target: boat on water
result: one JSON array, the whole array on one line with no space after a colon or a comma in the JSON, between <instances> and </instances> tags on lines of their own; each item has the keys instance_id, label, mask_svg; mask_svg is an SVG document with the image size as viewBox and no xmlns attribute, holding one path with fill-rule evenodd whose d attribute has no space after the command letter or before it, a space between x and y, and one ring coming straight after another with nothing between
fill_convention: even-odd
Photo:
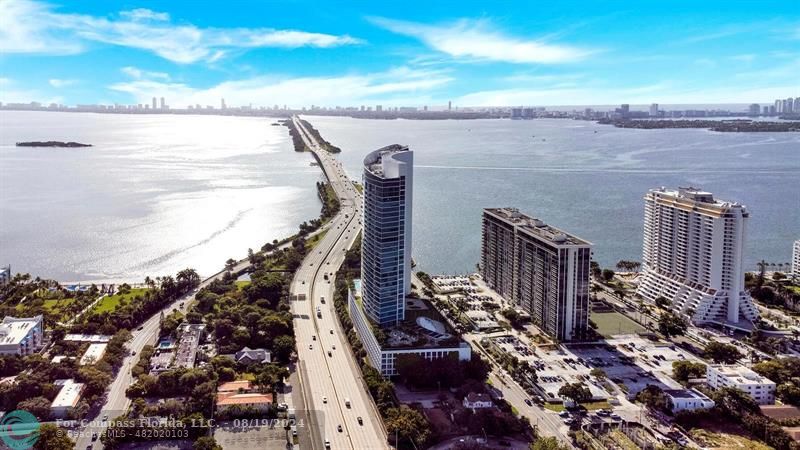
<instances>
[{"instance_id":1,"label":"boat on water","mask_svg":"<svg viewBox=\"0 0 800 450\"><path fill-rule=\"evenodd\" d=\"M318 166L320 165L316 162L310 162L310 166Z\"/></svg>"}]
</instances>

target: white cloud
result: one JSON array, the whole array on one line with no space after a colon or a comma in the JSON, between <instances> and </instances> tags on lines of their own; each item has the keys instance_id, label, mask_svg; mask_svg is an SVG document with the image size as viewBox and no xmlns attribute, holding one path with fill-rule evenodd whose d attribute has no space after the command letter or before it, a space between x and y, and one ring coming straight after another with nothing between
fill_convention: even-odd
<instances>
[{"instance_id":1,"label":"white cloud","mask_svg":"<svg viewBox=\"0 0 800 450\"><path fill-rule=\"evenodd\" d=\"M127 66L120 69L122 73L134 79L143 79L141 78L153 79L170 80L169 74L162 72L145 71L135 67L131 66Z\"/></svg>"},{"instance_id":2,"label":"white cloud","mask_svg":"<svg viewBox=\"0 0 800 450\"><path fill-rule=\"evenodd\" d=\"M135 102L145 103L154 96L167 98L171 104L178 106L195 105L218 105L222 97L228 105L264 105L283 104L299 106L312 104L325 106L346 105L355 105L363 103L381 103L387 105L413 104L420 101L429 101L429 92L450 82L451 78L441 71L418 71L403 67L379 73L330 77L312 77L290 78L271 76L261 76L247 79L228 81L206 88L193 87L183 83L167 82L144 78L110 85L109 89L130 94Z\"/></svg>"},{"instance_id":3,"label":"white cloud","mask_svg":"<svg viewBox=\"0 0 800 450\"><path fill-rule=\"evenodd\" d=\"M416 38L432 48L455 58L479 61L498 61L514 63L531 63L552 64L573 62L582 60L596 51L567 45L552 44L542 40L528 40L507 36L493 29L487 20L476 20L462 19L449 24L439 25L430 25L377 17L369 20L375 24L392 32Z\"/></svg>"},{"instance_id":4,"label":"white cloud","mask_svg":"<svg viewBox=\"0 0 800 450\"><path fill-rule=\"evenodd\" d=\"M149 9L143 8L138 8L128 11L124 11L120 12L120 16L125 17L131 20L136 21L145 21L149 20L158 21L169 21L170 17L168 13L161 13L153 11Z\"/></svg>"},{"instance_id":5,"label":"white cloud","mask_svg":"<svg viewBox=\"0 0 800 450\"><path fill-rule=\"evenodd\" d=\"M55 55L62 55L80 53L84 48L80 42L73 40L66 41L53 33L52 20L42 20L50 18L51 14L47 5L27 1L3 0L0 4L0 53L43 53Z\"/></svg>"},{"instance_id":6,"label":"white cloud","mask_svg":"<svg viewBox=\"0 0 800 450\"><path fill-rule=\"evenodd\" d=\"M137 9L121 12L116 19L79 14L67 14L56 12L48 5L30 0L5 0L0 2L0 52L16 53L68 54L83 51L87 42L96 42L141 49L177 63L213 62L225 55L226 50L271 47L289 48L306 47L324 48L362 43L361 40L345 35L335 35L294 30L280 30L269 28L201 28L191 24L172 24L168 14L145 9Z\"/></svg>"},{"instance_id":7,"label":"white cloud","mask_svg":"<svg viewBox=\"0 0 800 450\"><path fill-rule=\"evenodd\" d=\"M60 79L54 78L49 80L49 84L53 87L58 88L62 88L67 87L73 85L77 83L77 80L64 79Z\"/></svg>"}]
</instances>

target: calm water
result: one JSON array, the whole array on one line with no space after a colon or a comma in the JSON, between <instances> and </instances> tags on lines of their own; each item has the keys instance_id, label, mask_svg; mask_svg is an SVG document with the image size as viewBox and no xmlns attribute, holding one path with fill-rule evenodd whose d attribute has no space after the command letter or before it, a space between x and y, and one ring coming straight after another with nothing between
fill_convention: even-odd
<instances>
[{"instance_id":1,"label":"calm water","mask_svg":"<svg viewBox=\"0 0 800 450\"><path fill-rule=\"evenodd\" d=\"M341 155L350 174L360 179L361 158L369 151L392 143L408 144L415 152L413 255L421 269L435 273L473 271L479 256L481 210L485 207L513 206L595 243L594 256L602 265L613 265L620 259L641 259L643 196L651 187L694 185L714 192L718 198L746 204L751 211L746 256L748 270L762 258L775 263L790 261L792 240L800 238L800 133L718 133L695 129L667 130L630 130L571 120L388 121L325 117L307 117L327 139L344 149Z\"/></svg>"},{"instance_id":2,"label":"calm water","mask_svg":"<svg viewBox=\"0 0 800 450\"><path fill-rule=\"evenodd\" d=\"M217 271L228 257L244 257L247 249L293 233L300 222L316 217L320 207L313 184L321 178L318 168L309 166L310 156L293 153L286 128L270 126L271 119L210 116L144 116L0 111L0 264L11 263L14 270L62 280L134 280L172 273L184 267L196 267L204 276ZM789 262L792 241L800 236L800 134L722 134L699 130L626 130L569 120L509 121L378 121L325 117L308 117L326 138L345 150L340 155L352 177L360 179L361 160L368 151L392 143L407 143L416 151L414 214L414 257L421 268L434 273L473 271L479 252L481 208L491 206L515 206L595 243L595 257L604 265L640 257L644 192L650 187L693 184L715 192L721 198L746 203L751 211L747 261L750 266L762 258L776 262ZM21 140L73 140L96 145L87 149L25 149L12 146Z\"/></svg>"},{"instance_id":3,"label":"calm water","mask_svg":"<svg viewBox=\"0 0 800 450\"><path fill-rule=\"evenodd\" d=\"M0 265L11 264L13 270L61 280L140 280L145 276L167 275L186 267L194 267L204 276L218 271L229 257L245 257L248 247L257 248L264 243L293 233L300 222L318 216L320 207L314 183L320 178L319 168L309 166L311 156L294 153L285 127L270 126L271 119L170 115L148 116L2 111L0 117ZM27 140L71 140L95 145L84 149L16 148L14 142Z\"/></svg>"}]
</instances>

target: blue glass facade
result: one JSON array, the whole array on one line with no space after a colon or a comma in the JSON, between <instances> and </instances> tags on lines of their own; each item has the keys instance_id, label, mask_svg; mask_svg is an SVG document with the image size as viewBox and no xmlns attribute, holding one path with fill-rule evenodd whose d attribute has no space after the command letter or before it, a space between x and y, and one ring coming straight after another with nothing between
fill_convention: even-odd
<instances>
[{"instance_id":1,"label":"blue glass facade","mask_svg":"<svg viewBox=\"0 0 800 450\"><path fill-rule=\"evenodd\" d=\"M364 193L362 253L362 295L365 311L371 320L382 327L394 325L404 319L404 303L410 275L410 214L411 152L404 147L392 146L372 153L365 160L365 167L363 181Z\"/></svg>"}]
</instances>

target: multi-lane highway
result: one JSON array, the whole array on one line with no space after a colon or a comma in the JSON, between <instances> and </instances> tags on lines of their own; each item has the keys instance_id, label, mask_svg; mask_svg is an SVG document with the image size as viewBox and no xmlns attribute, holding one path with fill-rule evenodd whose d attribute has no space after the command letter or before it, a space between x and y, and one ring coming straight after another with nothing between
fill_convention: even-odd
<instances>
[{"instance_id":1,"label":"multi-lane highway","mask_svg":"<svg viewBox=\"0 0 800 450\"><path fill-rule=\"evenodd\" d=\"M309 425L304 431L311 434L312 448L320 450L328 446L333 449L380 449L389 448L378 413L361 380L361 373L349 348L346 332L339 328L333 305L335 274L343 262L346 250L350 248L361 230L360 215L362 200L360 194L348 178L340 162L320 146L302 125L298 118L294 116L293 121L306 144L316 155L324 172L340 201L340 211L332 220L324 237L308 255L296 272L290 288L293 300L292 304L301 380L306 405L293 405L309 409Z\"/></svg>"}]
</instances>

